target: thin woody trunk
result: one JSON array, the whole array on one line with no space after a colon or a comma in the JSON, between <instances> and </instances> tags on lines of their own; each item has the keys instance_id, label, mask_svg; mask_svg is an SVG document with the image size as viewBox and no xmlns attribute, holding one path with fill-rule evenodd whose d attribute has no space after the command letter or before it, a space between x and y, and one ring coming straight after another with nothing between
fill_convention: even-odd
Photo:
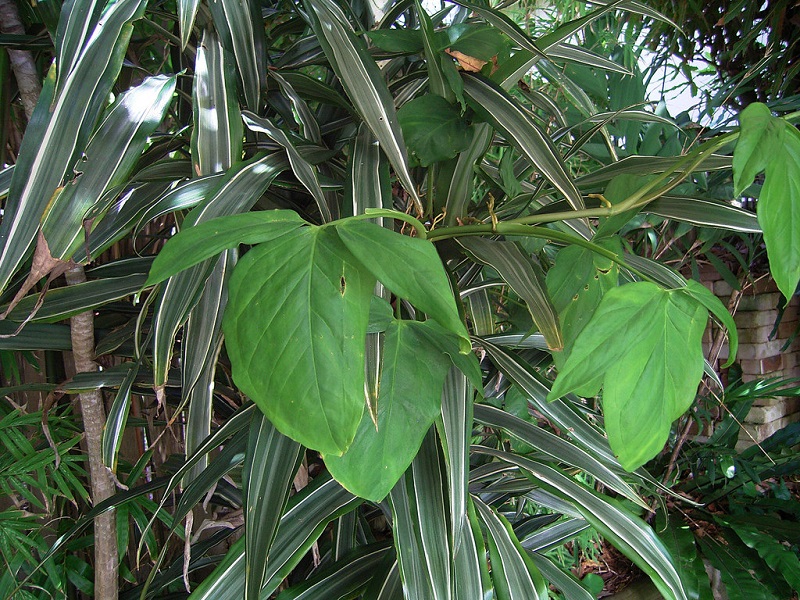
<instances>
[{"instance_id":1,"label":"thin woody trunk","mask_svg":"<svg viewBox=\"0 0 800 600\"><path fill-rule=\"evenodd\" d=\"M98 389L79 394L80 408L82 415L88 457L92 502L96 505L114 494L115 486L109 472L103 463L101 444L106 417L102 394ZM118 596L118 553L116 537L115 512L111 510L100 515L94 519L95 549L95 584L94 597L99 600L115 600ZM94 315L90 310L71 318L71 333L74 362L76 372L90 372L98 370L94 360ZM87 281L82 265L66 271L67 285L74 285Z\"/></svg>"},{"instance_id":2,"label":"thin woody trunk","mask_svg":"<svg viewBox=\"0 0 800 600\"><path fill-rule=\"evenodd\" d=\"M41 81L32 53L26 50L7 49L9 58L27 119L30 120L41 90ZM15 4L13 0L0 0L0 33L5 34L22 35L26 33Z\"/></svg>"}]
</instances>

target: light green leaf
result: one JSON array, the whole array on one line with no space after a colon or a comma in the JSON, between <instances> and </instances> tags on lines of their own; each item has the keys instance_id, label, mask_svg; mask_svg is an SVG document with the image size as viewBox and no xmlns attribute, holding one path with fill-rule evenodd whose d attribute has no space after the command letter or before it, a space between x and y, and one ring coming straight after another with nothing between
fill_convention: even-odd
<instances>
[{"instance_id":1,"label":"light green leaf","mask_svg":"<svg viewBox=\"0 0 800 600\"><path fill-rule=\"evenodd\" d=\"M469 146L472 133L466 121L461 117L459 109L440 96L429 94L407 102L398 112L398 118L409 149L419 160L422 166L428 166L432 163L452 158Z\"/></svg>"},{"instance_id":2,"label":"light green leaf","mask_svg":"<svg viewBox=\"0 0 800 600\"><path fill-rule=\"evenodd\" d=\"M764 103L753 103L746 107L739 115L740 129L740 135L735 148L733 157L734 195L739 196L745 188L751 184L756 175L764 170L777 156L781 152L785 126L783 121L773 116L769 108Z\"/></svg>"},{"instance_id":3,"label":"light green leaf","mask_svg":"<svg viewBox=\"0 0 800 600\"><path fill-rule=\"evenodd\" d=\"M279 431L303 444L326 454L341 455L350 446L359 424L364 407L364 348L370 305L375 279L348 250L332 228L310 227L293 231L268 244L263 244L248 252L236 267L230 282L229 301L223 324L234 380L241 389L255 401Z\"/></svg>"},{"instance_id":4,"label":"light green leaf","mask_svg":"<svg viewBox=\"0 0 800 600\"><path fill-rule=\"evenodd\" d=\"M377 413L377 430L369 414L363 414L354 442L343 455L326 457L326 465L333 476L347 489L356 495L378 502L386 496L411 463L418 451L423 438L440 412L442 387L449 365L449 360L442 352L417 333L419 329L429 328L429 323L395 320L385 333Z\"/></svg>"},{"instance_id":5,"label":"light green leaf","mask_svg":"<svg viewBox=\"0 0 800 600\"><path fill-rule=\"evenodd\" d=\"M419 30L407 29L378 29L365 32L370 41L376 46L382 50L389 52L416 53L423 50L423 41L421 32Z\"/></svg>"},{"instance_id":6,"label":"light green leaf","mask_svg":"<svg viewBox=\"0 0 800 600\"><path fill-rule=\"evenodd\" d=\"M292 210L273 210L238 214L215 218L184 229L170 239L155 259L144 287L155 285L187 268L219 254L225 250L243 244L253 245L273 241L308 224Z\"/></svg>"},{"instance_id":7,"label":"light green leaf","mask_svg":"<svg viewBox=\"0 0 800 600\"><path fill-rule=\"evenodd\" d=\"M672 422L687 410L694 399L703 371L701 339L709 316L707 310L681 290L665 290L650 282L636 282L612 289L605 294L591 321L578 336L564 367L559 374L548 397L553 400L573 391L586 397L595 396L603 384L603 408L609 441L624 468L634 470L658 453L666 442Z\"/></svg>"},{"instance_id":8,"label":"light green leaf","mask_svg":"<svg viewBox=\"0 0 800 600\"><path fill-rule=\"evenodd\" d=\"M466 328L459 315L447 276L433 244L422 239L405 236L368 222L357 220L340 221L336 226L339 236L350 251L379 280L395 294L407 300L460 338L461 353L469 353L471 346Z\"/></svg>"},{"instance_id":9,"label":"light green leaf","mask_svg":"<svg viewBox=\"0 0 800 600\"><path fill-rule=\"evenodd\" d=\"M800 277L800 132L792 125L784 124L783 144L779 151L771 156L765 172L765 178L760 195L757 209L758 221L761 226L770 262L770 270L774 279L787 301L791 298L797 288Z\"/></svg>"},{"instance_id":10,"label":"light green leaf","mask_svg":"<svg viewBox=\"0 0 800 600\"><path fill-rule=\"evenodd\" d=\"M576 246L569 246L560 250L556 257L555 265L548 271L546 278L547 290L558 316L564 341L564 348L562 352L554 354L557 366L561 367L568 356L577 337L590 320L605 293L618 284L619 266L611 260L587 249Z\"/></svg>"},{"instance_id":11,"label":"light green leaf","mask_svg":"<svg viewBox=\"0 0 800 600\"><path fill-rule=\"evenodd\" d=\"M727 309L722 303L720 299L704 286L696 281L692 280L688 280L685 289L686 293L708 309L724 326L728 332L729 342L729 358L723 366L723 368L729 367L735 359L738 349L738 334L735 321Z\"/></svg>"},{"instance_id":12,"label":"light green leaf","mask_svg":"<svg viewBox=\"0 0 800 600\"><path fill-rule=\"evenodd\" d=\"M450 49L455 50L484 61L490 61L509 45L509 41L499 29L488 25L469 23L459 23L451 26L446 29Z\"/></svg>"},{"instance_id":13,"label":"light green leaf","mask_svg":"<svg viewBox=\"0 0 800 600\"><path fill-rule=\"evenodd\" d=\"M177 4L179 17L180 30L181 48L185 50L192 32L198 7L201 0L179 0Z\"/></svg>"},{"instance_id":14,"label":"light green leaf","mask_svg":"<svg viewBox=\"0 0 800 600\"><path fill-rule=\"evenodd\" d=\"M546 289L545 278L540 266L525 254L515 243L495 241L477 237L465 237L458 241L477 261L496 269L513 290L523 299L534 322L552 350L561 350L564 343L558 317Z\"/></svg>"}]
</instances>

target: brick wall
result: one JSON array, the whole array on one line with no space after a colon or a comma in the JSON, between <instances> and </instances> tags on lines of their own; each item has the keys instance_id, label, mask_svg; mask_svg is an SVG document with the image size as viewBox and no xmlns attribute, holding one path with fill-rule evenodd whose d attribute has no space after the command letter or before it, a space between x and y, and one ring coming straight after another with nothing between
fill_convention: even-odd
<instances>
[{"instance_id":1,"label":"brick wall","mask_svg":"<svg viewBox=\"0 0 800 600\"><path fill-rule=\"evenodd\" d=\"M785 350L788 341L797 330L800 299L794 295L786 309L774 337L770 338L779 314L778 305L782 296L772 280L764 278L743 293L735 310L734 317L739 335L739 346L737 361L742 369L744 381L774 377L800 377L800 334ZM745 447L763 440L790 423L800 421L800 398L780 398L756 401L748 415L739 434L739 447ZM701 281L718 296L724 304L728 305L732 289L716 271L710 269L701 272ZM705 333L703 340L704 353L707 357L718 328L710 326ZM725 359L728 355L728 346L725 342L719 358Z\"/></svg>"}]
</instances>

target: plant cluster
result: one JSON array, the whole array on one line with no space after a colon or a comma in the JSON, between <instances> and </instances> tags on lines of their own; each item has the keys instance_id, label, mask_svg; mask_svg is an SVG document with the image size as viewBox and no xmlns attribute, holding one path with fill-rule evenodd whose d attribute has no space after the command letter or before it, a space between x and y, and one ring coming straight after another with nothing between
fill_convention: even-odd
<instances>
[{"instance_id":1,"label":"plant cluster","mask_svg":"<svg viewBox=\"0 0 800 600\"><path fill-rule=\"evenodd\" d=\"M76 493L75 439L60 429L8 493L35 502L42 519L48 502L73 501L83 512L74 524L5 557L4 590L18 598L71 594L70 587L101 597L452 599L595 599L596 581L579 579L553 550L594 531L643 571L666 599L709 597L696 561L697 547L715 566L727 560L701 533L686 531L679 516L703 507L703 526L724 529L726 541L753 548L746 571L727 570L730 598L742 579L777 596L798 585L796 549L760 524L797 465L786 451L796 440L793 428L767 443L768 462L752 451L725 458L750 478L737 487L708 469L679 464L677 474L697 471L691 483L673 481L662 450L675 435L674 422L693 408L703 377L715 377L702 352L701 338L710 316L728 331L732 364L738 342L732 316L710 291L670 266L646 232L654 225L763 235L772 273L785 298L793 294L800 276L800 138L792 115L776 117L761 103L742 111L739 128L694 140L665 115L643 109L643 76L620 47L602 55L574 41L620 12L663 21L664 16L640 2L603 3L532 37L499 7L464 0L432 14L417 0L400 0L377 11L370 3L217 1L147 4L142 0L74 0L55 10L44 2L24 14L45 29L53 57L14 164L0 172L3 215L0 224L0 347L5 365L46 350L42 381L3 389L4 394L43 390L59 414L68 414L68 393L80 399L88 475L86 492ZM96 553L91 563L74 561L75 544L94 522ZM729 202L746 190L760 195L758 216ZM62 368L70 350L78 372L68 380ZM7 419L37 419L32 408L5 414ZM691 444L685 456L716 465ZM732 447L721 432L707 448ZM30 451L30 432L12 443ZM723 515L709 508L727 493ZM654 511L660 497L671 511Z\"/></svg>"}]
</instances>

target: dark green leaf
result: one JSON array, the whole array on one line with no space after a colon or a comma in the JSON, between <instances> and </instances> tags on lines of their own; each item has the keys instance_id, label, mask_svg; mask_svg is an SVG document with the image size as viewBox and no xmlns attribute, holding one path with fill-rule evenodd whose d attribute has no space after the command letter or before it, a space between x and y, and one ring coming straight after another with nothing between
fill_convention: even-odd
<instances>
[{"instance_id":1,"label":"dark green leaf","mask_svg":"<svg viewBox=\"0 0 800 600\"><path fill-rule=\"evenodd\" d=\"M409 149L419 160L422 166L428 166L432 163L452 158L469 146L472 133L466 121L461 117L459 109L440 96L429 94L407 102L398 112L398 118Z\"/></svg>"},{"instance_id":2,"label":"dark green leaf","mask_svg":"<svg viewBox=\"0 0 800 600\"><path fill-rule=\"evenodd\" d=\"M326 457L326 465L333 476L347 489L356 495L377 502L386 496L411 463L418 451L423 438L440 412L442 387L449 365L449 360L439 349L429 344L426 337L418 335L417 330L430 327L428 323L394 320L385 334L377 411L377 429L368 413L363 414L354 442L343 455Z\"/></svg>"},{"instance_id":3,"label":"dark green leaf","mask_svg":"<svg viewBox=\"0 0 800 600\"><path fill-rule=\"evenodd\" d=\"M374 279L342 243L332 228L310 227L299 229L252 250L240 261L231 277L228 308L223 323L234 380L240 388L252 398L281 432L306 446L327 454L340 455L350 446L359 424L364 406L364 346Z\"/></svg>"}]
</instances>

